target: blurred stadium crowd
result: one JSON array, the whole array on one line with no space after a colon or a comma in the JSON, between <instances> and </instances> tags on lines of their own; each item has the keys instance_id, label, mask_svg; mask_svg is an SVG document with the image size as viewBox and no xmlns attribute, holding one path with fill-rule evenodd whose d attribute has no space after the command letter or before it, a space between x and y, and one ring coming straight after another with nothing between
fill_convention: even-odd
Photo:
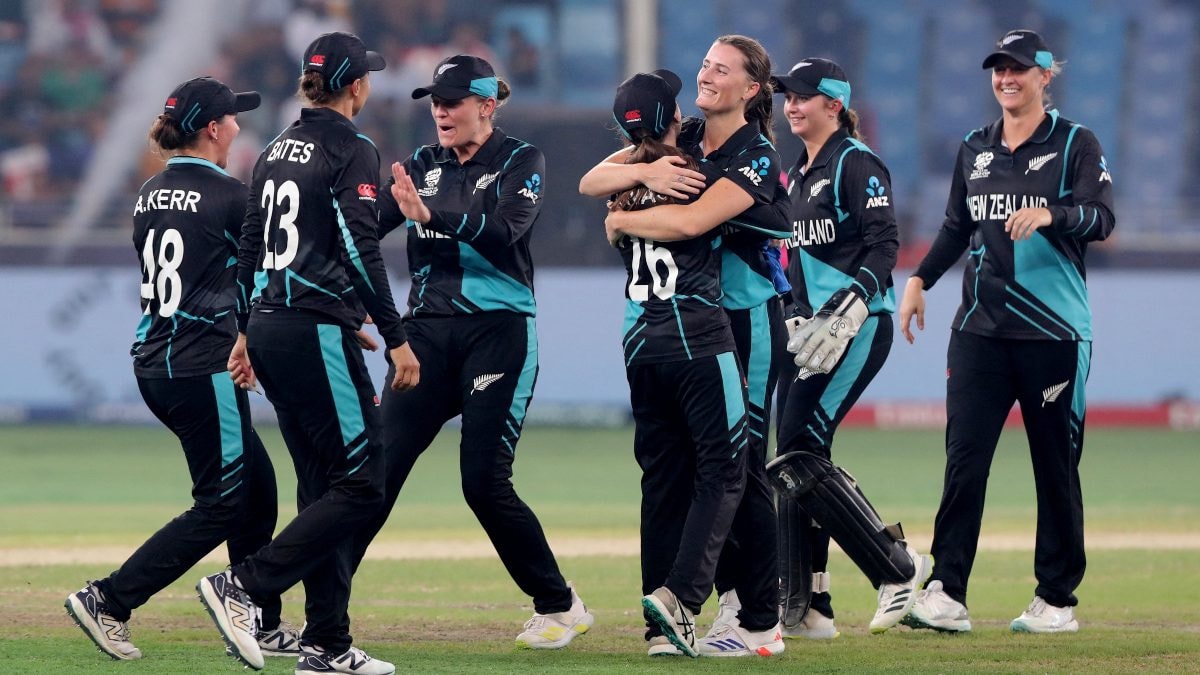
<instances>
[{"instance_id":1,"label":"blurred stadium crowd","mask_svg":"<svg viewBox=\"0 0 1200 675\"><path fill-rule=\"evenodd\" d=\"M1068 67L1051 92L1064 114L1091 127L1103 143L1115 180L1119 226L1113 242L1097 248L1093 265L1194 266L1200 258L1200 222L1192 187L1200 177L1200 117L1189 113L1200 103L1200 86L1183 76L1200 56L1200 7L1190 0L1027 0L942 2L935 0L657 0L658 64L690 77L714 36L733 32L755 36L769 49L780 73L801 56L829 56L845 66L854 87L854 106L863 116L867 139L891 167L908 261L939 227L955 150L963 135L997 115L979 56L1009 27L1039 29ZM245 179L261 147L295 116L300 103L293 97L301 52L312 36L332 30L352 30L388 59L389 69L373 75L373 103L356 123L379 144L385 163L432 139L426 105L411 101L410 90L427 82L437 61L452 53L485 56L514 87L514 101L502 113L500 125L542 147L551 161L550 186L535 253L548 265L618 265L598 231L598 208L575 195L575 181L592 162L615 147L609 110L613 88L626 74L625 0L255 0L245 3L205 0L213 10L241 13L203 74L224 80L236 89L256 89L264 95L264 109L238 118L243 128L230 169ZM111 114L121 103L117 85L139 59L168 0L2 0L0 6L0 243L49 243L55 238ZM94 239L128 247L129 204L138 185L160 167L161 160L148 151L90 229ZM788 161L798 153L796 142L778 122L780 154ZM680 96L683 110L690 111L691 82Z\"/></svg>"}]
</instances>

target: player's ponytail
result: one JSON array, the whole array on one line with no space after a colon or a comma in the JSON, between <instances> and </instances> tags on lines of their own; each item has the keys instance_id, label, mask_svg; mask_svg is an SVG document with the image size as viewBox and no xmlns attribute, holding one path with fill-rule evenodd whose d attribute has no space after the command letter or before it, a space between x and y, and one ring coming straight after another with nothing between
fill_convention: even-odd
<instances>
[{"instance_id":1,"label":"player's ponytail","mask_svg":"<svg viewBox=\"0 0 1200 675\"><path fill-rule=\"evenodd\" d=\"M838 116L839 125L846 130L851 137L865 143L865 139L861 132L859 127L860 121L859 116L855 110L843 107Z\"/></svg>"},{"instance_id":2,"label":"player's ponytail","mask_svg":"<svg viewBox=\"0 0 1200 675\"><path fill-rule=\"evenodd\" d=\"M323 77L318 71L305 71L300 77L296 96L302 101L316 105L327 105L336 101L348 91L348 86L337 92L330 92L325 90Z\"/></svg>"},{"instance_id":3,"label":"player's ponytail","mask_svg":"<svg viewBox=\"0 0 1200 675\"><path fill-rule=\"evenodd\" d=\"M186 134L175 120L165 113L159 115L155 120L148 134L150 140L163 152L168 152L187 147L194 143L199 137L195 134Z\"/></svg>"},{"instance_id":4,"label":"player's ponytail","mask_svg":"<svg viewBox=\"0 0 1200 675\"><path fill-rule=\"evenodd\" d=\"M744 67L751 80L759 85L759 90L753 98L746 102L745 115L748 120L757 122L761 133L774 145L775 140L773 129L773 91L770 83L772 67L769 56L762 44L752 38L740 35L726 35L717 38L716 42L732 46L740 51L744 58Z\"/></svg>"}]
</instances>

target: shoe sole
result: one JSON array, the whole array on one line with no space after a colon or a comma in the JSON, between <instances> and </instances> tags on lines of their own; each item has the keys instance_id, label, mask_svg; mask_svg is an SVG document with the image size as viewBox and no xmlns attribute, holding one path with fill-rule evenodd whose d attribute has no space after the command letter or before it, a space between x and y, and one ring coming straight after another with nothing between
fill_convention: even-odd
<instances>
[{"instance_id":1,"label":"shoe sole","mask_svg":"<svg viewBox=\"0 0 1200 675\"><path fill-rule=\"evenodd\" d=\"M673 617L668 615L666 609L657 598L652 595L642 597L642 605L662 631L665 637L684 654L692 658L697 658L699 654L694 647L688 645L677 633L677 628Z\"/></svg>"},{"instance_id":2,"label":"shoe sole","mask_svg":"<svg viewBox=\"0 0 1200 675\"><path fill-rule=\"evenodd\" d=\"M1078 623L1075 619L1061 628L1049 630L1044 630L1034 629L1019 620L1014 620L1010 625L1010 630L1015 633L1038 634L1069 633L1078 632Z\"/></svg>"},{"instance_id":3,"label":"shoe sole","mask_svg":"<svg viewBox=\"0 0 1200 675\"><path fill-rule=\"evenodd\" d=\"M919 587L925 583L932 574L934 559L929 555L919 555L920 566L914 573L913 581L910 585L907 599L902 607L887 613L895 619L888 619L884 622L877 624L872 622L869 629L871 634L881 634L900 623L904 617L908 615L916 601Z\"/></svg>"},{"instance_id":4,"label":"shoe sole","mask_svg":"<svg viewBox=\"0 0 1200 675\"><path fill-rule=\"evenodd\" d=\"M141 658L140 650L136 656L130 655L124 655L106 646L105 641L97 636L104 633L103 629L93 620L85 608L75 606L79 601L73 593L66 601L64 605L68 614L100 651L114 660L135 660Z\"/></svg>"},{"instance_id":5,"label":"shoe sole","mask_svg":"<svg viewBox=\"0 0 1200 675\"><path fill-rule=\"evenodd\" d=\"M573 639L588 632L594 623L594 615L587 611L583 616L564 632L564 636L556 641L544 643L533 643L527 642L518 638L516 643L519 648L534 649L560 649L565 647L571 643Z\"/></svg>"},{"instance_id":6,"label":"shoe sole","mask_svg":"<svg viewBox=\"0 0 1200 675\"><path fill-rule=\"evenodd\" d=\"M750 649L722 652L699 652L701 658L728 658L751 657L757 656L762 657L769 657L780 654L786 650L781 640L779 644L769 646L765 645L752 650Z\"/></svg>"},{"instance_id":7,"label":"shoe sole","mask_svg":"<svg viewBox=\"0 0 1200 675\"><path fill-rule=\"evenodd\" d=\"M227 648L227 653L254 670L262 670L265 665L262 661L261 650L259 654L259 662L255 663L250 657L243 653L233 636L232 631L236 630L229 625L229 620L223 605L215 589L207 577L203 577L196 587L200 601L216 625L221 636Z\"/></svg>"},{"instance_id":8,"label":"shoe sole","mask_svg":"<svg viewBox=\"0 0 1200 675\"><path fill-rule=\"evenodd\" d=\"M910 612L901 619L899 623L914 629L928 629L943 633L950 633L954 634L971 632L971 628L969 622L962 628L935 625L924 621L914 616Z\"/></svg>"},{"instance_id":9,"label":"shoe sole","mask_svg":"<svg viewBox=\"0 0 1200 675\"><path fill-rule=\"evenodd\" d=\"M835 630L832 635L826 634L817 635L803 634L784 634L783 637L786 640L800 640L825 641L837 639L840 635L840 631Z\"/></svg>"}]
</instances>

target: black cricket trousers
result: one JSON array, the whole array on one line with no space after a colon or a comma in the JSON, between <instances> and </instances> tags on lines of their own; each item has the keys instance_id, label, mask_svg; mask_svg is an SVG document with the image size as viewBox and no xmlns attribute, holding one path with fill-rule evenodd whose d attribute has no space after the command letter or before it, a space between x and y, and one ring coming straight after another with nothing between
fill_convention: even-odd
<instances>
[{"instance_id":1,"label":"black cricket trousers","mask_svg":"<svg viewBox=\"0 0 1200 675\"><path fill-rule=\"evenodd\" d=\"M698 613L713 588L717 561L735 518L745 485L746 466L751 450L746 421L744 384L735 354L728 352L687 361L628 365L627 370L635 428L634 453L642 472L641 537L642 592L647 594L664 585L693 613ZM648 636L659 631L651 626Z\"/></svg>"},{"instance_id":2,"label":"black cricket trousers","mask_svg":"<svg viewBox=\"0 0 1200 675\"><path fill-rule=\"evenodd\" d=\"M181 576L216 547L226 541L230 562L237 563L269 542L277 521L277 492L274 469L262 443L252 427L246 392L237 388L226 371L213 374L178 378L138 378L139 391L152 413L179 438L192 480L192 506L153 534L110 577L95 582L104 594L109 612L118 620L127 621L132 611ZM280 602L278 593L263 597L262 627L272 629L279 625Z\"/></svg>"},{"instance_id":3,"label":"black cricket trousers","mask_svg":"<svg viewBox=\"0 0 1200 675\"><path fill-rule=\"evenodd\" d=\"M505 311L488 311L476 315L409 319L405 324L410 344L421 365L420 384L406 392L384 391L382 407L384 456L388 465L384 506L370 524L357 535L353 553L356 566L377 532L381 529L419 456L428 448L446 422L461 414L460 466L462 494L518 587L532 598L536 613L558 613L571 608L572 596L535 513L517 496L512 480L516 449L538 373L538 347L534 317ZM395 368L389 368L389 382Z\"/></svg>"},{"instance_id":4,"label":"black cricket trousers","mask_svg":"<svg viewBox=\"0 0 1200 675\"><path fill-rule=\"evenodd\" d=\"M354 332L307 312L296 310L254 311L248 327L247 346L252 365L277 413L279 427L296 469L298 515L271 542L232 570L256 604L261 597L281 593L303 580L306 597L306 625L302 639L339 655L352 645L347 614L352 573L351 546L353 534L381 508L383 489L383 466L376 395Z\"/></svg>"},{"instance_id":5,"label":"black cricket trousers","mask_svg":"<svg viewBox=\"0 0 1200 675\"><path fill-rule=\"evenodd\" d=\"M1084 578L1085 562L1082 494L1078 469L1082 453L1085 413L1084 387L1090 368L1091 342L1000 339L953 330L948 349L946 463L943 495L936 518L932 549L935 565L931 580L940 580L947 595L966 605L967 585L977 550L989 471L1001 431L1014 402L1019 402L1033 465L1037 504L1034 570L1038 582L1035 593L1053 606L1076 606L1074 591Z\"/></svg>"}]
</instances>

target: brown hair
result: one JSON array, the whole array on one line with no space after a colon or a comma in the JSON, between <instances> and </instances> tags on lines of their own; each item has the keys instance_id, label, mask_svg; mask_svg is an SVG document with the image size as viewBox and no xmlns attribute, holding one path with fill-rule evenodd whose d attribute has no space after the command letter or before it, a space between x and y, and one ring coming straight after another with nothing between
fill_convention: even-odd
<instances>
[{"instance_id":1,"label":"brown hair","mask_svg":"<svg viewBox=\"0 0 1200 675\"><path fill-rule=\"evenodd\" d=\"M761 133L774 145L775 139L772 127L773 119L773 91L770 83L772 67L769 56L761 43L750 37L739 35L725 35L717 38L715 42L731 46L739 50L744 56L744 67L751 80L759 84L760 88L755 97L746 102L745 113L747 118L758 122Z\"/></svg>"},{"instance_id":2,"label":"brown hair","mask_svg":"<svg viewBox=\"0 0 1200 675\"><path fill-rule=\"evenodd\" d=\"M663 136L655 137L646 128L637 128L630 133L630 139L633 143L625 164L650 163L668 155L683 157L686 161L685 168L695 171L699 170L698 162L692 157L675 146L662 143ZM609 205L611 211L631 211L669 203L677 203L679 200L653 192L644 186L638 186L621 192L612 199ZM672 125L678 126L673 120Z\"/></svg>"},{"instance_id":3,"label":"brown hair","mask_svg":"<svg viewBox=\"0 0 1200 675\"><path fill-rule=\"evenodd\" d=\"M497 103L490 120L494 125L499 115L499 109L511 95L512 91L510 85L503 79L497 78L497 94L495 98Z\"/></svg>"},{"instance_id":4,"label":"brown hair","mask_svg":"<svg viewBox=\"0 0 1200 675\"><path fill-rule=\"evenodd\" d=\"M348 94L349 90L348 86L332 93L324 89L324 77L317 71L305 71L300 77L298 84L297 97L303 101L318 105L330 105Z\"/></svg>"},{"instance_id":5,"label":"brown hair","mask_svg":"<svg viewBox=\"0 0 1200 675\"><path fill-rule=\"evenodd\" d=\"M859 128L860 120L858 113L854 110L849 108L843 107L839 113L838 118L839 126L845 128L850 136L861 142L866 142Z\"/></svg>"},{"instance_id":6,"label":"brown hair","mask_svg":"<svg viewBox=\"0 0 1200 675\"><path fill-rule=\"evenodd\" d=\"M160 151L166 152L191 147L201 138L198 133L186 134L175 119L164 113L156 118L148 134L149 139L159 147Z\"/></svg>"}]
</instances>

